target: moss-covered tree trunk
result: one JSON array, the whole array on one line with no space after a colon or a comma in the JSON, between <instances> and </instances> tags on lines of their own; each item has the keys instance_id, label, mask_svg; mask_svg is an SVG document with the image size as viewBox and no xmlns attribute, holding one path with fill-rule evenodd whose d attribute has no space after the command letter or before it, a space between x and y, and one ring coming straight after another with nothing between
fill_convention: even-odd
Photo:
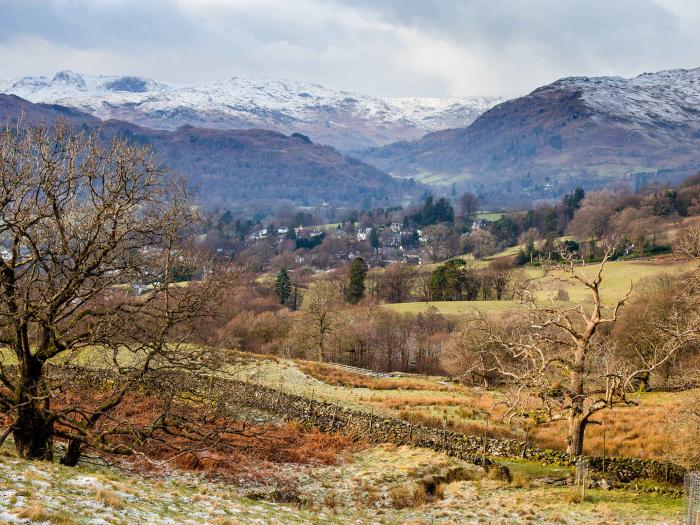
<instances>
[{"instance_id":1,"label":"moss-covered tree trunk","mask_svg":"<svg viewBox=\"0 0 700 525\"><path fill-rule=\"evenodd\" d=\"M17 452L23 458L33 460L51 460L53 456L53 448L54 426L53 421L46 415L49 401L44 391L43 384L43 362L33 356L28 356L20 366L20 373L15 395L16 407L16 415L13 427L13 436Z\"/></svg>"}]
</instances>

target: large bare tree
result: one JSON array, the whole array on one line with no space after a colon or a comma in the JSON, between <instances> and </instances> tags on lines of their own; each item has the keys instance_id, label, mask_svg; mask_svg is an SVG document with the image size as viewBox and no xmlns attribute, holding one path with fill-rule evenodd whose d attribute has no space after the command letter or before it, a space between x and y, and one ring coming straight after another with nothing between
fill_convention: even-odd
<instances>
[{"instance_id":1,"label":"large bare tree","mask_svg":"<svg viewBox=\"0 0 700 525\"><path fill-rule=\"evenodd\" d=\"M538 423L567 422L567 452L573 455L582 455L586 426L596 422L593 416L602 410L637 402L632 395L640 379L646 377L670 361L695 332L691 324L667 326L668 342L646 361L631 363L617 357L611 341L601 335L601 328L615 323L629 295L620 297L611 304L604 304L601 294L605 266L614 250L610 246L599 265L590 268L574 253L562 252L562 263L548 269L554 280L577 283L588 291L588 300L580 303L558 302L555 294L527 286L521 293L523 324L518 330L505 330L496 323L484 321L470 324L468 329L477 332L464 339L473 350L467 349L464 372L510 384L516 393L508 398L506 416L533 417ZM460 339L457 333L455 346L459 350Z\"/></svg>"},{"instance_id":2,"label":"large bare tree","mask_svg":"<svg viewBox=\"0 0 700 525\"><path fill-rule=\"evenodd\" d=\"M183 186L166 175L149 149L116 139L106 143L95 133L79 132L60 122L54 126L5 128L0 135L0 408L7 418L3 437L12 434L19 455L31 459L52 459L54 437L62 438L69 444L64 463L74 464L85 446L123 454L135 451L123 438L128 434L135 443L141 435L163 429L168 423L163 411L149 423L132 424L112 417L139 380L154 370L205 362L201 349L191 344L196 320L206 316L217 285L207 269L186 254L183 236L196 217ZM88 365L104 362L121 377L97 403L79 403L70 385L58 384L50 379L49 364L69 361L81 352ZM189 286L176 286L176 281L192 280L199 271L198 279Z\"/></svg>"}]
</instances>

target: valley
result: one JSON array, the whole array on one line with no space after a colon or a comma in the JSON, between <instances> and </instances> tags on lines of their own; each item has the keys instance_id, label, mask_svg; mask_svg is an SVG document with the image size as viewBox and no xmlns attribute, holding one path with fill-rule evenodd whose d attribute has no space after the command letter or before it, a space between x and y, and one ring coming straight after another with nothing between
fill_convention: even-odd
<instances>
[{"instance_id":1,"label":"valley","mask_svg":"<svg viewBox=\"0 0 700 525\"><path fill-rule=\"evenodd\" d=\"M523 525L700 525L700 68L691 62L700 49L693 27L700 14L685 1L587 4L501 2L218 2L43 1L3 5L0 35L0 523L50 525L192 524Z\"/></svg>"}]
</instances>

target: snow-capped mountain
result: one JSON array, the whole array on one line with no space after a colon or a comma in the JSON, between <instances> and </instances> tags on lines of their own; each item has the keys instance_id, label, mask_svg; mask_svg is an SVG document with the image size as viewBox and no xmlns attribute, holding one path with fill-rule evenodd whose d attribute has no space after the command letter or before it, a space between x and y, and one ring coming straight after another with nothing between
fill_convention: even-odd
<instances>
[{"instance_id":1,"label":"snow-capped mountain","mask_svg":"<svg viewBox=\"0 0 700 525\"><path fill-rule=\"evenodd\" d=\"M700 125L698 121L700 114L700 68L686 70L682 69L662 71L655 73L645 73L633 78L627 79L620 77L573 77L565 78L537 90L533 94L549 91L564 90L581 92L581 100L593 111L612 116L618 116L642 125L656 126L660 123Z\"/></svg>"},{"instance_id":2,"label":"snow-capped mountain","mask_svg":"<svg viewBox=\"0 0 700 525\"><path fill-rule=\"evenodd\" d=\"M537 89L528 95L504 102L487 111L468 127L438 131L413 142L395 144L373 149L361 155L362 159L395 175L424 177L432 182L455 183L487 193L498 193L502 199L513 198L552 197L570 190L574 184L592 187L619 181L642 183L651 179L669 181L700 169L700 68L647 73L628 79L617 77L574 77L562 79Z\"/></svg>"},{"instance_id":3,"label":"snow-capped mountain","mask_svg":"<svg viewBox=\"0 0 700 525\"><path fill-rule=\"evenodd\" d=\"M156 130L117 120L103 121L79 110L55 104L35 104L15 95L0 94L0 127L8 124L24 126L40 123L49 124L60 118L77 127L96 130L107 140L118 136L137 144L150 146L171 174L185 175L201 204L241 209L251 213L270 210L281 204L300 206L319 206L326 201L337 207L384 207L405 201L410 202L426 191L426 187L409 180L397 179L369 165L340 153L332 147L315 144L301 134L289 136L275 131L257 129L241 130L223 130L183 126L176 130Z\"/></svg>"},{"instance_id":4,"label":"snow-capped mountain","mask_svg":"<svg viewBox=\"0 0 700 525\"><path fill-rule=\"evenodd\" d=\"M302 82L237 78L208 83L187 85L171 85L140 77L122 76L90 76L62 70L53 77L26 77L11 83L0 83L1 92L16 95L36 103L54 103L79 109L102 119L119 119L157 129L173 130L183 125L222 129L263 128L287 133L300 132L308 136L315 142L332 145L344 150L358 149L385 144L399 140L418 138L428 132L467 125L482 113L503 99L492 97L473 97L454 99L419 98L383 99L352 92L332 89L316 84Z\"/></svg>"}]
</instances>

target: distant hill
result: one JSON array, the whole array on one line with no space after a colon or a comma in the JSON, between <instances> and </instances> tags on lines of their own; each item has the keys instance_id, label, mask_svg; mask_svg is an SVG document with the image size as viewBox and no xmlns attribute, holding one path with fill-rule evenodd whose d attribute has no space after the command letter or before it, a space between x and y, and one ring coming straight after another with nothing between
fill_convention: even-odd
<instances>
[{"instance_id":1,"label":"distant hill","mask_svg":"<svg viewBox=\"0 0 700 525\"><path fill-rule=\"evenodd\" d=\"M52 103L79 109L104 120L117 119L156 129L174 130L184 125L218 129L271 129L287 134L299 132L309 136L315 143L331 145L343 151L387 144L399 140L416 139L431 131L467 125L486 110L502 100L496 97L422 98L385 99L304 82L233 77L223 81L177 86L135 76L90 76L62 70L53 77L25 77L14 81L0 79L0 92L16 95L36 103Z\"/></svg>"},{"instance_id":2,"label":"distant hill","mask_svg":"<svg viewBox=\"0 0 700 525\"><path fill-rule=\"evenodd\" d=\"M316 145L303 135L289 136L270 130L216 130L186 126L173 131L154 130L125 122L112 120L103 122L85 113L58 105L34 104L15 96L0 94L0 117L3 121L21 118L28 123L49 122L61 116L73 124L94 127L101 126L104 137L121 136L131 141L152 146L164 164L173 170L186 175L194 186L198 187L200 197L205 203L226 206L245 204L264 209L282 201L301 206L320 206L324 201L334 206L366 207L395 204L414 197L425 188L413 181L396 179L377 169L357 160L341 154L331 147Z\"/></svg>"},{"instance_id":3,"label":"distant hill","mask_svg":"<svg viewBox=\"0 0 700 525\"><path fill-rule=\"evenodd\" d=\"M431 133L414 142L401 142L359 153L360 158L394 175L415 177L436 184L453 184L474 189L496 201L558 196L578 184L588 188L624 181L640 184L653 178L672 182L700 168L700 68L646 74L630 79L615 77L577 77L563 79L538 89L528 95L499 104L482 115L470 126Z\"/></svg>"},{"instance_id":4,"label":"distant hill","mask_svg":"<svg viewBox=\"0 0 700 525\"><path fill-rule=\"evenodd\" d=\"M53 121L60 117L76 126L84 125L97 126L102 122L98 119L81 111L71 108L54 104L34 104L15 95L6 95L0 94L0 121L4 123L10 121L15 121L19 119L28 124Z\"/></svg>"}]
</instances>

